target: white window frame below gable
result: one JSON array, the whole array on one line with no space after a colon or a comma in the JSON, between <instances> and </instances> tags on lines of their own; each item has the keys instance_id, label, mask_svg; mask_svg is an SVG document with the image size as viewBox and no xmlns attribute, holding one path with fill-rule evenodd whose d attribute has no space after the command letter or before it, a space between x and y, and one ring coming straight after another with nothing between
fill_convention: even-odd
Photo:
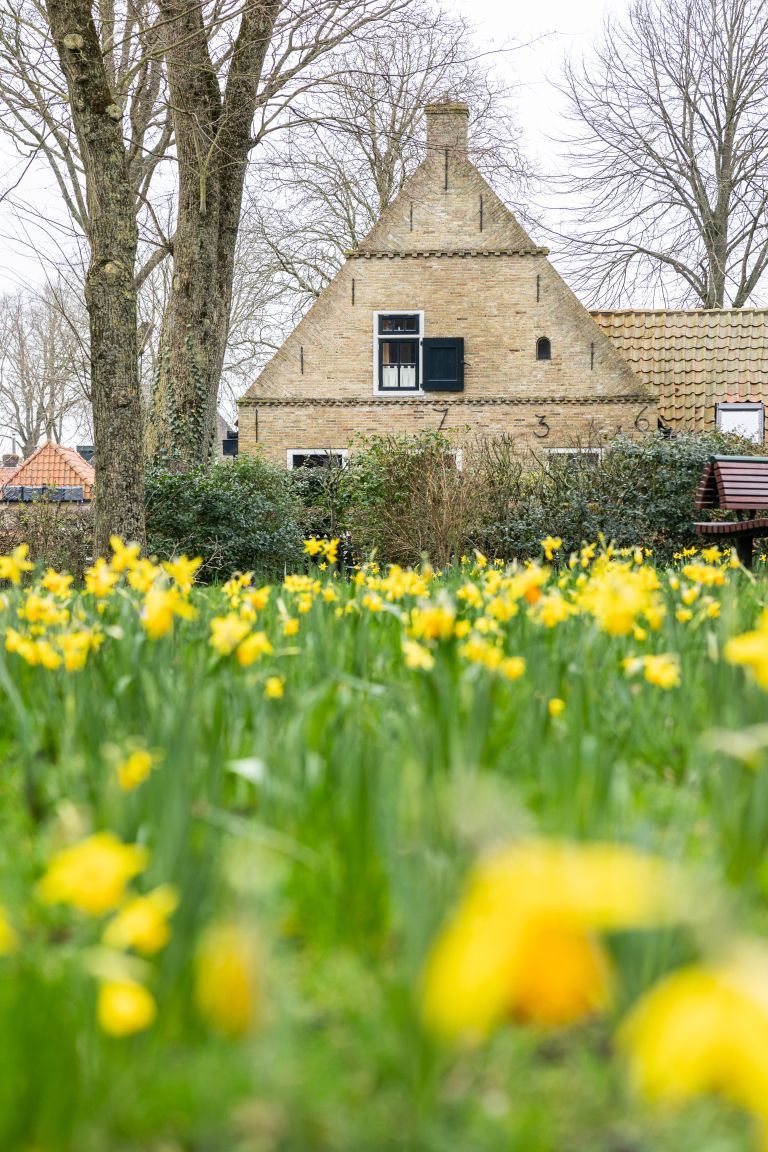
<instances>
[{"instance_id":1,"label":"white window frame below gable","mask_svg":"<svg viewBox=\"0 0 768 1152\"><path fill-rule=\"evenodd\" d=\"M405 397L418 398L426 395L422 388L423 374L423 340L425 336L425 310L416 308L390 308L373 311L373 395L378 398L389 399L401 399ZM388 338L379 334L379 317L392 315L401 316L406 315L419 317L418 350L418 373L419 385L418 389L388 390L382 390L379 386L379 340Z\"/></svg>"},{"instance_id":2,"label":"white window frame below gable","mask_svg":"<svg viewBox=\"0 0 768 1152\"><path fill-rule=\"evenodd\" d=\"M765 407L763 403L758 401L745 401L743 402L725 402L716 404L715 424L718 431L723 431L727 434L734 431L733 429L722 429L721 414L725 413L752 412L761 415L758 438L754 439L746 434L744 438L760 444L765 443Z\"/></svg>"},{"instance_id":3,"label":"white window frame below gable","mask_svg":"<svg viewBox=\"0 0 768 1152\"><path fill-rule=\"evenodd\" d=\"M333 448L324 448L300 449L288 449L286 453L286 465L289 470L295 470L294 458L297 456L313 456L340 457L342 468L347 466L349 454L349 449Z\"/></svg>"}]
</instances>

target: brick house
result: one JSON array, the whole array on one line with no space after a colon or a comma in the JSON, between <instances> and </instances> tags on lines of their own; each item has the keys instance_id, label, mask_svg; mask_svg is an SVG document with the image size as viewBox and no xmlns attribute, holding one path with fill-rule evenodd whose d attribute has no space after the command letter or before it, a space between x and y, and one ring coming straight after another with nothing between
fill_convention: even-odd
<instances>
[{"instance_id":1,"label":"brick house","mask_svg":"<svg viewBox=\"0 0 768 1152\"><path fill-rule=\"evenodd\" d=\"M519 444L554 450L617 431L648 428L656 422L655 396L547 260L547 249L537 246L467 157L468 107L457 102L426 107L427 146L425 159L359 247L348 254L344 265L239 402L239 450L247 453L261 448L268 459L291 467L329 451L343 457L356 433L411 433L438 428L453 436L511 434Z\"/></svg>"}]
</instances>

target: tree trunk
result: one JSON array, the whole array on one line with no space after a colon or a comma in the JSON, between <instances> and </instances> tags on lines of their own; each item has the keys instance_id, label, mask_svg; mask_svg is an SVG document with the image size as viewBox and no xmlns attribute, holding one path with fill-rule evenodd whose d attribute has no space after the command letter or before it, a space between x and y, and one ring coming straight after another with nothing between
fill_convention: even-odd
<instances>
[{"instance_id":1,"label":"tree trunk","mask_svg":"<svg viewBox=\"0 0 768 1152\"><path fill-rule=\"evenodd\" d=\"M112 533L145 544L141 432L142 426L138 363L136 295L134 275L138 236L135 203L128 175L120 110L110 89L89 0L46 0L47 16L67 85L70 107L84 167L89 209L88 237L91 254L84 292L89 315L91 350L91 379L96 457L95 553L106 554Z\"/></svg>"},{"instance_id":2,"label":"tree trunk","mask_svg":"<svg viewBox=\"0 0 768 1152\"><path fill-rule=\"evenodd\" d=\"M209 460L215 434L217 397L229 328L235 256L243 191L262 68L282 0L246 0L229 70L225 93L221 94L199 2L186 0L160 0L167 38L165 51L178 157L179 205L173 249L173 277L160 348L159 369L146 445L151 456L184 469Z\"/></svg>"}]
</instances>

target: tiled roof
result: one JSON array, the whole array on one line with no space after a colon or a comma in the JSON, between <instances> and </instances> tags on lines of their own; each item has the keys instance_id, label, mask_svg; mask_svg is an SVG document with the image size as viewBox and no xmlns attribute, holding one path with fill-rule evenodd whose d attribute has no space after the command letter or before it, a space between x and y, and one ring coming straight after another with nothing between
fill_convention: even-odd
<instances>
[{"instance_id":1,"label":"tiled roof","mask_svg":"<svg viewBox=\"0 0 768 1152\"><path fill-rule=\"evenodd\" d=\"M666 311L640 310L594 311L592 316L643 381L653 389L658 398L660 415L677 426L692 429L712 428L714 421L714 404L720 402L753 400L768 403L768 310L748 309Z\"/></svg>"},{"instance_id":2,"label":"tiled roof","mask_svg":"<svg viewBox=\"0 0 768 1152\"><path fill-rule=\"evenodd\" d=\"M90 500L95 480L95 471L92 465L87 462L73 449L47 441L36 450L33 454L14 469L7 470L11 475L1 477L2 485L33 487L41 486L60 487L83 486L85 499Z\"/></svg>"}]
</instances>

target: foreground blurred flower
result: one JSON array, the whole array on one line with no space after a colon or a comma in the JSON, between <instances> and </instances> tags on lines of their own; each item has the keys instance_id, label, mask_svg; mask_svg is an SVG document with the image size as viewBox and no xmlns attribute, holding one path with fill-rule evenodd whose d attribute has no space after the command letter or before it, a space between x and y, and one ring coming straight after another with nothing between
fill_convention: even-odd
<instances>
[{"instance_id":1,"label":"foreground blurred flower","mask_svg":"<svg viewBox=\"0 0 768 1152\"><path fill-rule=\"evenodd\" d=\"M649 654L640 657L632 656L626 658L621 662L626 674L631 677L642 670L645 680L649 683L667 690L680 686L680 672L679 657L675 654Z\"/></svg>"},{"instance_id":2,"label":"foreground blurred flower","mask_svg":"<svg viewBox=\"0 0 768 1152\"><path fill-rule=\"evenodd\" d=\"M728 663L745 666L750 668L759 686L764 689L768 689L768 609L764 609L760 616L756 629L730 639L724 647L724 658Z\"/></svg>"},{"instance_id":3,"label":"foreground blurred flower","mask_svg":"<svg viewBox=\"0 0 768 1152\"><path fill-rule=\"evenodd\" d=\"M252 938L237 924L222 923L210 926L204 934L199 945L196 960L195 1000L202 1016L218 1031L228 1036L237 1037L246 1034L256 1021L259 1005L259 990L257 980L257 958Z\"/></svg>"},{"instance_id":4,"label":"foreground blurred flower","mask_svg":"<svg viewBox=\"0 0 768 1152\"><path fill-rule=\"evenodd\" d=\"M170 938L170 927L168 921L178 906L179 898L176 889L169 885L162 885L145 896L136 897L127 903L107 926L102 939L108 947L126 950L132 949L143 955L151 955L163 949Z\"/></svg>"},{"instance_id":5,"label":"foreground blurred flower","mask_svg":"<svg viewBox=\"0 0 768 1152\"><path fill-rule=\"evenodd\" d=\"M427 1025L445 1038L480 1038L506 1017L549 1027L572 1024L609 1005L613 983L608 955L594 933L652 925L677 919L680 905L678 891L664 862L618 845L531 841L497 853L476 867L461 905L441 933L428 960L423 987L423 1010Z\"/></svg>"},{"instance_id":6,"label":"foreground blurred flower","mask_svg":"<svg viewBox=\"0 0 768 1152\"><path fill-rule=\"evenodd\" d=\"M147 867L148 855L147 850L137 845L122 844L111 832L101 832L54 855L38 887L40 898L47 903L64 903L90 915L98 916L115 908L122 902L127 883Z\"/></svg>"},{"instance_id":7,"label":"foreground blurred flower","mask_svg":"<svg viewBox=\"0 0 768 1152\"><path fill-rule=\"evenodd\" d=\"M700 1094L718 1093L728 1101L751 1112L762 1122L763 1147L768 1148L768 955L762 950L745 952L723 967L691 967L678 971L657 986L641 1001L620 1029L619 1040L628 1057L633 1080L640 1091L661 1104L678 1107Z\"/></svg>"},{"instance_id":8,"label":"foreground blurred flower","mask_svg":"<svg viewBox=\"0 0 768 1152\"><path fill-rule=\"evenodd\" d=\"M265 698L275 700L283 697L285 689L285 679L279 676L271 676L266 679L264 687L264 694Z\"/></svg>"},{"instance_id":9,"label":"foreground blurred flower","mask_svg":"<svg viewBox=\"0 0 768 1152\"><path fill-rule=\"evenodd\" d=\"M28 560L29 547L25 542L15 548L11 554L0 556L0 579L5 579L16 585L20 583L23 574L32 570L35 565Z\"/></svg>"},{"instance_id":10,"label":"foreground blurred flower","mask_svg":"<svg viewBox=\"0 0 768 1152\"><path fill-rule=\"evenodd\" d=\"M566 705L563 699L556 697L548 700L548 713L553 718L557 718L565 711Z\"/></svg>"},{"instance_id":11,"label":"foreground blurred flower","mask_svg":"<svg viewBox=\"0 0 768 1152\"><path fill-rule=\"evenodd\" d=\"M141 614L141 621L146 632L150 639L158 639L172 632L174 617L190 620L196 618L196 609L183 597L181 589L177 587L168 589L152 586L146 594Z\"/></svg>"},{"instance_id":12,"label":"foreground blurred flower","mask_svg":"<svg viewBox=\"0 0 768 1152\"><path fill-rule=\"evenodd\" d=\"M117 1037L121 1037L145 1030L155 1021L157 1011L155 1002L149 991L142 985L130 980L105 982L100 986L98 1000L98 1015L99 1023L104 1032Z\"/></svg>"}]
</instances>

